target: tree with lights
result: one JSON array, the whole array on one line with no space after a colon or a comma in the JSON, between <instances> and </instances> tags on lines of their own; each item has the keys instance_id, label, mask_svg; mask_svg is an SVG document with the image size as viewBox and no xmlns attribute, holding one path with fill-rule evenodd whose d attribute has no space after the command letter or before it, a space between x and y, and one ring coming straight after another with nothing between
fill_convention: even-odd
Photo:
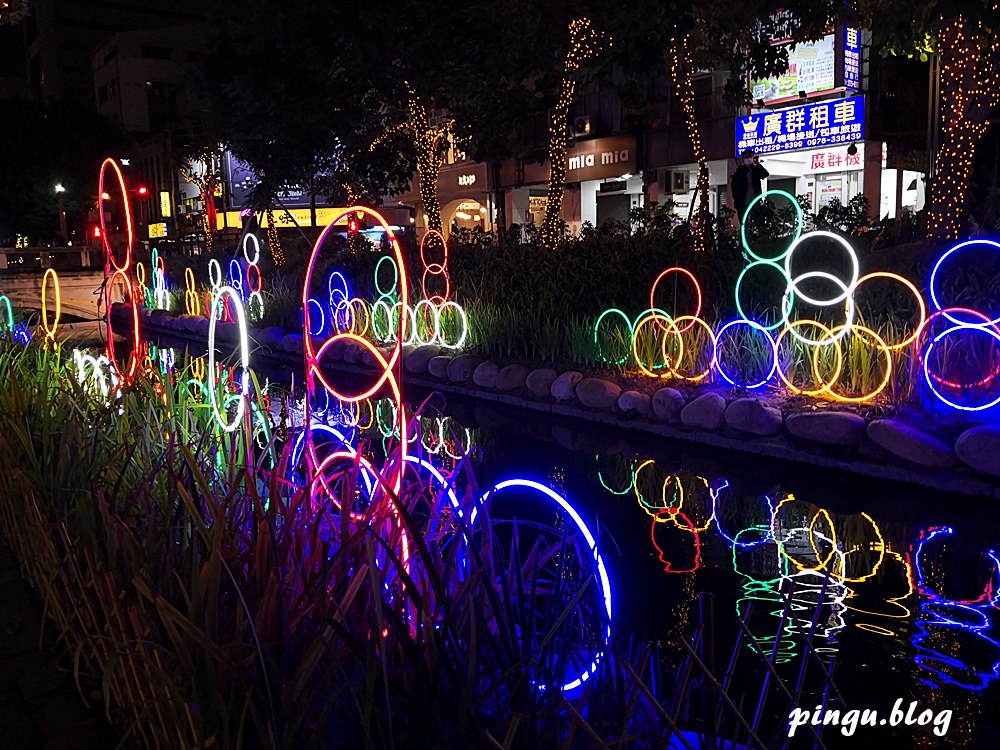
<instances>
[{"instance_id":1,"label":"tree with lights","mask_svg":"<svg viewBox=\"0 0 1000 750\"><path fill-rule=\"evenodd\" d=\"M221 175L218 166L219 156L217 152L206 151L196 156L187 158L183 162L179 171L184 180L198 188L202 205L201 220L205 238L206 252L211 253L214 245L215 219L214 198L215 186L220 184Z\"/></svg>"}]
</instances>

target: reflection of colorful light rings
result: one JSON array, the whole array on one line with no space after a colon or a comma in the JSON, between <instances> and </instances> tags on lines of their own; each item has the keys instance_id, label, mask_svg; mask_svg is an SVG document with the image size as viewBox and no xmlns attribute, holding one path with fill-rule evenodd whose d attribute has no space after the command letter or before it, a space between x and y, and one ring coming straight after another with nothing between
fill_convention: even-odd
<instances>
[{"instance_id":1,"label":"reflection of colorful light rings","mask_svg":"<svg viewBox=\"0 0 1000 750\"><path fill-rule=\"evenodd\" d=\"M54 341L61 314L61 295L58 275L54 269L48 268L44 273L41 285L41 324L48 341ZM46 303L47 293L47 286L51 282L54 291L55 309L51 325L49 324L48 313L48 306Z\"/></svg>"},{"instance_id":2,"label":"reflection of colorful light rings","mask_svg":"<svg viewBox=\"0 0 1000 750\"><path fill-rule=\"evenodd\" d=\"M108 295L108 303L106 313L107 343L107 358L113 366L118 379L126 385L131 385L140 361L140 323L139 313L133 286L123 270L114 270L108 279L107 285ZM114 351L114 333L111 321L111 293L115 285L115 281L120 278L122 288L127 290L132 314L132 347L127 371L122 371Z\"/></svg>"},{"instance_id":3,"label":"reflection of colorful light rings","mask_svg":"<svg viewBox=\"0 0 1000 750\"><path fill-rule=\"evenodd\" d=\"M106 158L100 167L98 194L99 198L98 211L102 242L111 270L124 272L128 270L131 264L131 253L134 241L134 230L128 194L123 174L117 162L111 158ZM124 261L119 264L111 248L108 231L105 218L108 213L103 210L103 201L107 200L103 196L108 193L104 186L106 170L110 166L114 172L118 183L125 214L125 222L127 241Z\"/></svg>"},{"instance_id":4,"label":"reflection of colorful light rings","mask_svg":"<svg viewBox=\"0 0 1000 750\"><path fill-rule=\"evenodd\" d=\"M2 330L6 333L12 333L14 330L13 309L9 298L5 295L0 295L0 305L2 305L3 313L1 318L0 316L0 323L3 327Z\"/></svg>"},{"instance_id":5,"label":"reflection of colorful light rings","mask_svg":"<svg viewBox=\"0 0 1000 750\"><path fill-rule=\"evenodd\" d=\"M326 327L326 323L323 308L317 300L310 298L308 300L308 328L310 336L318 336L322 334Z\"/></svg>"},{"instance_id":6,"label":"reflection of colorful light rings","mask_svg":"<svg viewBox=\"0 0 1000 750\"><path fill-rule=\"evenodd\" d=\"M944 253L935 264L930 275L929 286L931 300L936 311L941 311L948 320L957 325L967 325L967 321L963 321L950 315L944 311L936 293L936 284L937 274L944 261L954 253L966 247L979 245L991 247L996 250L1000 250L1000 242L984 239L973 239L958 244ZM989 321L990 325L1000 325L1000 315L998 317ZM948 309L963 309L952 307Z\"/></svg>"},{"instance_id":7,"label":"reflection of colorful light rings","mask_svg":"<svg viewBox=\"0 0 1000 750\"><path fill-rule=\"evenodd\" d=\"M669 358L666 349L669 340L669 336L664 335L662 347L662 354L665 361L676 363L670 366L670 375L689 382L699 382L708 376L715 367L717 358L717 342L715 334L710 325L702 319L692 316L681 316L672 320L675 327L677 323L690 320L690 324L681 329L677 329L678 353L676 358ZM678 370L678 366L682 360L685 349L682 338L684 332L689 330L696 324L702 326L710 339L712 347L712 355L705 369L696 375L684 375ZM688 347L685 351L692 352L698 352L702 348Z\"/></svg>"},{"instance_id":8,"label":"reflection of colorful light rings","mask_svg":"<svg viewBox=\"0 0 1000 750\"><path fill-rule=\"evenodd\" d=\"M751 390L765 385L774 374L778 366L777 357L777 347L776 342L765 327L751 320L744 319L731 321L720 328L715 335L716 354L715 359L715 367L723 379L732 386ZM766 374L759 381L752 383L737 383L735 379L729 376L722 364L722 348L720 344L724 333L729 329L738 325L744 325L755 331L762 333L767 340L771 353L771 365Z\"/></svg>"},{"instance_id":9,"label":"reflection of colorful light rings","mask_svg":"<svg viewBox=\"0 0 1000 750\"><path fill-rule=\"evenodd\" d=\"M684 333L691 327L695 325L695 322L700 314L702 306L702 294L699 283L693 274L685 268L679 267L672 267L661 272L654 281L650 291L650 310L656 310L655 299L655 294L658 284L667 274L674 273L682 274L688 277L693 285L696 293L697 302L695 310L693 314L688 316L684 316L684 319L693 321L683 329L679 329L679 333ZM665 332L667 327L660 325L658 321L657 323Z\"/></svg>"},{"instance_id":10,"label":"reflection of colorful light rings","mask_svg":"<svg viewBox=\"0 0 1000 750\"><path fill-rule=\"evenodd\" d=\"M473 443L470 429L466 427L461 427L465 434L465 445L461 447L461 441L456 439L456 432L450 429L451 440L445 437L445 431L444 426L446 420L451 418L449 417L444 420L439 420L438 425L439 434L444 451L447 456L453 460L458 461L465 457L471 452ZM453 452L450 447L450 441L463 449L458 453Z\"/></svg>"},{"instance_id":11,"label":"reflection of colorful light rings","mask_svg":"<svg viewBox=\"0 0 1000 750\"><path fill-rule=\"evenodd\" d=\"M768 190L757 196L748 204L741 221L741 240L743 247L755 261L776 262L786 257L795 243L801 236L803 225L803 214L801 206L796 198L784 191L778 190ZM751 211L758 202L762 203L770 196L780 196L786 198L794 208L796 219L796 226L789 244L781 254L771 258L764 258L756 254L749 244L746 234L747 220Z\"/></svg>"},{"instance_id":12,"label":"reflection of colorful light rings","mask_svg":"<svg viewBox=\"0 0 1000 750\"><path fill-rule=\"evenodd\" d=\"M394 339L405 345L412 345L416 338L416 326L412 308L406 305L401 302L397 302L392 308L390 319L390 340ZM404 339L400 334L400 330L397 325L408 330L408 336Z\"/></svg>"},{"instance_id":13,"label":"reflection of colorful light rings","mask_svg":"<svg viewBox=\"0 0 1000 750\"><path fill-rule=\"evenodd\" d=\"M636 497L640 505L647 514L659 521L657 514L662 510L675 510L683 506L684 498L684 488L678 476L674 475L665 477L661 489L661 505L657 506L650 503L642 494L639 484L639 477L643 469L655 463L652 459L647 459L634 471L632 485ZM668 503L666 499L667 485L672 479L676 487L675 497L679 498L676 506L672 503Z\"/></svg>"},{"instance_id":14,"label":"reflection of colorful light rings","mask_svg":"<svg viewBox=\"0 0 1000 750\"><path fill-rule=\"evenodd\" d=\"M306 394L305 399L308 399L310 413L314 413L318 415L325 415L331 409L331 397L328 391L322 390L314 394ZM322 393L322 399L319 398Z\"/></svg>"},{"instance_id":15,"label":"reflection of colorful light rings","mask_svg":"<svg viewBox=\"0 0 1000 750\"><path fill-rule=\"evenodd\" d=\"M342 508L343 504L331 486L331 477L326 474L346 473L352 466L356 466L367 491L367 501L373 502L377 485L380 484L380 475L368 460L357 452L353 446L345 442L342 450L331 452L319 463L309 484L310 495L314 496L319 486L323 489L335 507ZM325 432L329 429L322 425L316 425L309 429L310 434L317 432ZM404 564L409 557L405 531L403 535ZM338 461L347 464L335 472L330 472ZM348 513L355 521L360 517L353 509ZM305 447L311 448L308 441Z\"/></svg>"},{"instance_id":16,"label":"reflection of colorful light rings","mask_svg":"<svg viewBox=\"0 0 1000 750\"><path fill-rule=\"evenodd\" d=\"M414 323L413 337L415 345L427 345L432 343L440 337L440 331L439 312L433 303L427 299L422 299L414 305L412 318ZM420 333L420 323L423 323L424 332L430 336L422 337Z\"/></svg>"},{"instance_id":17,"label":"reflection of colorful light rings","mask_svg":"<svg viewBox=\"0 0 1000 750\"><path fill-rule=\"evenodd\" d=\"M399 269L393 257L388 255L383 255L376 264L374 275L374 282L377 293L381 296L390 296L394 294L399 282ZM382 267L385 262L389 264L392 270L393 276L393 281L387 290L380 285L380 272Z\"/></svg>"},{"instance_id":18,"label":"reflection of colorful light rings","mask_svg":"<svg viewBox=\"0 0 1000 750\"><path fill-rule=\"evenodd\" d=\"M819 372L819 356L822 350L818 347L813 348L812 363L813 378L819 383L824 383L824 389L829 397L843 403L861 403L869 401L878 396L889 384L892 371L892 355L882 338L872 330L860 325L854 325L851 329L852 333L859 332L866 334L872 338L877 349L882 352L885 364L883 377L880 383L871 391L856 397L851 397L840 395L833 390L833 386L838 382L841 372L827 384ZM841 326L831 329L831 337L836 337L836 332ZM841 351L838 342L837 351Z\"/></svg>"},{"instance_id":19,"label":"reflection of colorful light rings","mask_svg":"<svg viewBox=\"0 0 1000 750\"><path fill-rule=\"evenodd\" d=\"M243 307L236 290L230 287L221 287L214 295L211 311L209 316L207 382L210 404L219 426L226 432L232 432L236 430L244 415L247 400L249 396L249 349L246 319ZM226 420L220 410L217 398L215 351L216 321L216 308L227 295L231 299L236 316L240 338L240 353L241 371L237 414L231 423Z\"/></svg>"},{"instance_id":20,"label":"reflection of colorful light rings","mask_svg":"<svg viewBox=\"0 0 1000 750\"><path fill-rule=\"evenodd\" d=\"M683 574L696 572L701 566L701 544L700 533L695 528L689 517L682 512L675 509L662 509L655 514L650 534L653 545L658 552L658 560L664 564L664 572L670 574ZM675 527L683 531L688 531L693 535L695 548L692 568L676 569L671 561L664 559L665 550L660 547L656 540L657 524L665 522L668 517ZM684 520L686 527L677 523L677 516Z\"/></svg>"},{"instance_id":21,"label":"reflection of colorful light rings","mask_svg":"<svg viewBox=\"0 0 1000 750\"><path fill-rule=\"evenodd\" d=\"M749 548L772 540L770 525L766 524L760 524L742 529L733 537L727 534L719 519L718 510L718 500L723 491L729 487L729 482L725 479L721 485L711 492L712 500L712 516L715 520L716 527L720 535L734 547ZM764 531L762 538L749 542L740 542L739 538L743 533L751 530ZM773 515L774 511L768 497L764 496L768 503L769 517Z\"/></svg>"},{"instance_id":22,"label":"reflection of colorful light rings","mask_svg":"<svg viewBox=\"0 0 1000 750\"><path fill-rule=\"evenodd\" d=\"M675 507L666 508L668 512L667 517L676 527L681 528L676 521L678 516L685 516L690 529L697 533L703 532L709 528L714 520L714 502L712 506L712 512L709 516L707 521L701 526L695 526L691 519L690 514L682 513L684 506L686 497L690 499L691 493L689 492L685 495L683 489L679 492L680 499L679 504ZM704 477L694 476L693 478L702 482L711 495L708 482ZM682 487L679 476L676 480L678 487Z\"/></svg>"},{"instance_id":23,"label":"reflection of colorful light rings","mask_svg":"<svg viewBox=\"0 0 1000 750\"><path fill-rule=\"evenodd\" d=\"M208 267L209 279L211 287L215 289L222 286L222 272L221 267L217 259L213 258L209 260Z\"/></svg>"},{"instance_id":24,"label":"reflection of colorful light rings","mask_svg":"<svg viewBox=\"0 0 1000 750\"><path fill-rule=\"evenodd\" d=\"M844 238L834 233L822 230L816 230L800 237L791 245L785 257L784 267L786 276L789 280L789 287L799 299L816 306L826 306L836 304L849 298L852 294L858 282L859 276L859 266L858 259L850 243ZM793 253L806 239L815 239L821 237L831 239L840 244L846 251L851 259L852 271L850 283L846 284L831 274L821 271L811 271L796 277L792 276L791 265ZM832 299L824 301L817 300L805 295L798 286L798 282L808 278L823 278L834 281L844 290L842 294Z\"/></svg>"},{"instance_id":25,"label":"reflection of colorful light rings","mask_svg":"<svg viewBox=\"0 0 1000 750\"><path fill-rule=\"evenodd\" d=\"M912 334L899 343L887 346L890 351L897 351L903 349L916 341L927 319L925 301L916 286L906 278L894 273L886 272L874 272L865 275L858 280L851 295L856 294L859 287L865 282L877 278L887 278L901 283L912 293L918 304L920 319Z\"/></svg>"},{"instance_id":26,"label":"reflection of colorful light rings","mask_svg":"<svg viewBox=\"0 0 1000 750\"><path fill-rule=\"evenodd\" d=\"M603 560L597 548L596 541L586 524L565 498L547 487L535 481L524 479L510 479L496 484L481 497L478 504L482 504L488 498L494 497L500 492L511 487L522 487L539 493L551 499L568 515L584 538L597 565L597 571L607 622L604 634L605 645L609 641L611 632L612 612L612 595L609 577ZM604 654L597 652L589 669L584 671L580 676L561 686L562 691L569 691L581 686L597 668L597 664Z\"/></svg>"},{"instance_id":27,"label":"reflection of colorful light rings","mask_svg":"<svg viewBox=\"0 0 1000 750\"><path fill-rule=\"evenodd\" d=\"M855 306L853 297L843 282L830 274L819 271L803 273L795 280L799 281L809 278L822 278L833 282L849 293L844 297L839 297L837 301L829 303L829 305L836 304L840 301L845 301L845 323L840 329L840 333L832 339L813 340L797 334L788 317L791 306L783 301L782 308L782 321L785 326L785 330L789 330L795 338L808 346L821 346L833 344L849 332L855 316ZM789 286L785 293L785 298L789 299L791 295L797 293L793 288L794 282L789 281ZM817 306L829 306L825 303ZM808 300L812 304L817 304Z\"/></svg>"},{"instance_id":28,"label":"reflection of colorful light rings","mask_svg":"<svg viewBox=\"0 0 1000 750\"><path fill-rule=\"evenodd\" d=\"M406 462L415 466L419 470L427 472L442 491L442 495L447 501L455 515L460 519L464 518L464 513L459 499L454 489L454 484L447 479L435 466L425 459L412 455L406 457ZM469 513L468 522L470 526L475 522L478 511L478 505L473 505ZM444 516L440 511L441 505L440 500L433 515L435 523ZM433 533L436 528L436 523L432 524L429 532Z\"/></svg>"},{"instance_id":29,"label":"reflection of colorful light rings","mask_svg":"<svg viewBox=\"0 0 1000 750\"><path fill-rule=\"evenodd\" d=\"M859 514L869 523L874 531L878 541L876 546L878 553L878 557L868 574L857 577L846 576L847 568L847 560L850 555L861 550L860 546L843 552L837 556L840 567L839 572L832 570L828 572L839 581L846 583L857 583L865 581L875 576L881 567L885 556L885 541L880 529L873 519L866 513ZM813 527L820 513L816 513L810 525L810 532L809 541L814 554L818 560L819 554L813 535ZM837 538L831 517L826 514L833 538L834 547L836 545ZM827 568L825 562L821 569Z\"/></svg>"},{"instance_id":30,"label":"reflection of colorful light rings","mask_svg":"<svg viewBox=\"0 0 1000 750\"><path fill-rule=\"evenodd\" d=\"M206 376L206 363L204 357L198 357L190 360L189 367L189 372L192 377L201 381L204 381Z\"/></svg>"},{"instance_id":31,"label":"reflection of colorful light rings","mask_svg":"<svg viewBox=\"0 0 1000 750\"><path fill-rule=\"evenodd\" d=\"M607 315L617 315L624 321L624 325L627 332L623 339L626 342L630 342L633 334L631 322L624 312L616 308L610 308L601 313L594 325L594 343L596 352L599 359L604 362L617 365L624 364L629 358L629 350L625 352L621 359L614 361L609 360L602 350L599 333L601 323Z\"/></svg>"},{"instance_id":32,"label":"reflection of colorful light rings","mask_svg":"<svg viewBox=\"0 0 1000 750\"><path fill-rule=\"evenodd\" d=\"M453 349L459 349L463 347L469 332L468 321L464 310L458 303L451 300L447 300L438 308L437 312L439 333L438 334L438 342L446 348ZM460 334L455 342L451 343L445 340L444 331L444 327L445 315L447 310L454 310L458 318Z\"/></svg>"},{"instance_id":33,"label":"reflection of colorful light rings","mask_svg":"<svg viewBox=\"0 0 1000 750\"><path fill-rule=\"evenodd\" d=\"M354 426L357 430L363 432L371 429L375 423L375 415L371 400L366 400L361 402L357 402L356 419ZM362 413L366 414L366 418L362 419Z\"/></svg>"},{"instance_id":34,"label":"reflection of colorful light rings","mask_svg":"<svg viewBox=\"0 0 1000 750\"><path fill-rule=\"evenodd\" d=\"M930 360L934 347L947 335L963 330L988 334L1000 345L1000 334L994 327L986 327L978 325L960 324L947 329L938 334L929 344L923 355L923 370L926 382L931 391L942 403L958 410L973 412L985 410L1000 404L1000 393L991 401L983 404L971 406L962 405L954 402L945 397L932 382L935 378L931 375L929 367Z\"/></svg>"},{"instance_id":35,"label":"reflection of colorful light rings","mask_svg":"<svg viewBox=\"0 0 1000 750\"><path fill-rule=\"evenodd\" d=\"M609 487L602 476L602 471L600 467L600 454L595 454L595 461L598 465L597 472L597 477L600 483L609 493L620 496L628 494L635 486L634 461L630 461L626 472L629 478L629 485L622 490L615 490Z\"/></svg>"},{"instance_id":36,"label":"reflection of colorful light rings","mask_svg":"<svg viewBox=\"0 0 1000 750\"><path fill-rule=\"evenodd\" d=\"M664 330L664 340L673 333L677 338L678 357L683 357L683 339L679 330L670 317L660 311L652 311L644 314L639 318L633 327L632 344L632 354L640 370L648 376L658 378L670 378L672 373L670 365L666 360L665 348L666 344L665 340L661 346L654 346L654 352L658 350L664 360L659 369L663 369L667 371L659 374L644 365L638 349L639 335L643 326L651 322L656 322L656 330ZM666 320L669 327L665 327L659 320ZM654 334L654 343L659 335ZM651 367L655 367L655 363L651 363Z\"/></svg>"},{"instance_id":37,"label":"reflection of colorful light rings","mask_svg":"<svg viewBox=\"0 0 1000 750\"><path fill-rule=\"evenodd\" d=\"M776 544L779 554L790 562L800 571L819 571L824 570L837 551L837 535L830 514L824 509L818 509L813 515L808 527L801 527L789 529L784 529L787 533L784 539L776 532L775 525L782 507L787 503L798 502L794 496L789 494L778 503L771 517L770 528L771 535ZM815 526L821 514L825 517L831 533L831 538L819 533L820 538L830 543L831 549L827 557L815 566L811 567L802 564L790 556L785 550L785 540L797 531L807 531L810 545L818 561L819 553L815 544Z\"/></svg>"},{"instance_id":38,"label":"reflection of colorful light rings","mask_svg":"<svg viewBox=\"0 0 1000 750\"><path fill-rule=\"evenodd\" d=\"M944 526L940 527L933 527L925 532L921 531L919 541L914 552L913 563L916 574L918 591L928 597L936 600L953 601L963 604L978 604L988 600L991 604L996 604L1000 591L993 593L992 577L994 573L1000 576L1000 561L993 550L987 550L987 557L992 561L994 568L990 579L983 594L975 600L950 600L937 592L927 584L921 561L925 545L939 535L951 536L955 534L953 527Z\"/></svg>"},{"instance_id":39,"label":"reflection of colorful light rings","mask_svg":"<svg viewBox=\"0 0 1000 750\"><path fill-rule=\"evenodd\" d=\"M764 260L757 260L744 267L737 279L734 293L737 310L742 319L751 320L742 307L740 300L740 290L745 276L752 269L758 266L772 269L779 274L785 283L786 292L781 304L786 308L782 315L778 316L773 324L766 326L761 325L765 330L770 331L776 330L782 326L794 302L794 293L788 291L789 278L782 267L776 263Z\"/></svg>"},{"instance_id":40,"label":"reflection of colorful light rings","mask_svg":"<svg viewBox=\"0 0 1000 750\"><path fill-rule=\"evenodd\" d=\"M832 384L838 381L844 365L844 359L843 352L838 341L833 342L836 358L836 365L830 381L819 388L812 390L800 389L793 384L779 364L777 370L780 380L794 393L809 396L818 396L828 391ZM780 345L785 335L790 332L794 333L794 328L804 325L811 325L817 327L829 337L833 336L832 331L822 324L811 320L798 320L784 328L778 336L775 342L776 351L780 351ZM810 373L815 377L816 360L815 353L807 355L810 363ZM800 340L802 337L794 337Z\"/></svg>"}]
</instances>

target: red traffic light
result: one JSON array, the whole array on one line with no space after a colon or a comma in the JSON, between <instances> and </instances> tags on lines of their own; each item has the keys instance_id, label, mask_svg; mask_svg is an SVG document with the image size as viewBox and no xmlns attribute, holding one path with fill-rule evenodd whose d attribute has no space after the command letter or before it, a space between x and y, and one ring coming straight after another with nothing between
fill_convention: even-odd
<instances>
[{"instance_id":1,"label":"red traffic light","mask_svg":"<svg viewBox=\"0 0 1000 750\"><path fill-rule=\"evenodd\" d=\"M149 191L148 190L145 186L140 186L138 189L138 194L142 196L143 196L147 195Z\"/></svg>"}]
</instances>

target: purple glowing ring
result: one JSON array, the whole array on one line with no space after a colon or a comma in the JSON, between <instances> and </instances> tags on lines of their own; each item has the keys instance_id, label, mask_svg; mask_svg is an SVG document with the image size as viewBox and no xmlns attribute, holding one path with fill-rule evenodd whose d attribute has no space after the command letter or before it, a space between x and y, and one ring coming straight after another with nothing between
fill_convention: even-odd
<instances>
[{"instance_id":1,"label":"purple glowing ring","mask_svg":"<svg viewBox=\"0 0 1000 750\"><path fill-rule=\"evenodd\" d=\"M994 326L1000 323L1000 315L986 323L982 324L969 323L953 317L943 310L936 293L936 275L941 265L950 255L963 248L974 245L985 245L1000 250L1000 243L990 240L980 239L963 242L951 248L940 257L932 269L929 282L929 288L931 300L936 310L941 312L948 320L959 326L965 326L982 327L986 325Z\"/></svg>"},{"instance_id":2,"label":"purple glowing ring","mask_svg":"<svg viewBox=\"0 0 1000 750\"><path fill-rule=\"evenodd\" d=\"M950 401L935 388L929 369L930 356L934 346L947 335L963 329L988 334L1000 344L1000 335L995 328L988 328L983 325L961 323L943 331L934 338L925 351L923 359L923 370L926 382L932 393L943 403L953 408L963 411L976 412L988 409L1000 403L1000 394L994 400L986 404L977 406L964 406Z\"/></svg>"},{"instance_id":3,"label":"purple glowing ring","mask_svg":"<svg viewBox=\"0 0 1000 750\"><path fill-rule=\"evenodd\" d=\"M777 346L773 338L765 327L754 321L743 319L737 319L726 324L716 332L716 369L725 381L735 387L743 387L749 390L755 389L764 385L769 381L776 371L777 367ZM754 330L760 331L768 340L772 354L772 361L770 370L760 381L753 384L739 384L728 375L722 366L720 341L724 332L735 325L745 325Z\"/></svg>"}]
</instances>

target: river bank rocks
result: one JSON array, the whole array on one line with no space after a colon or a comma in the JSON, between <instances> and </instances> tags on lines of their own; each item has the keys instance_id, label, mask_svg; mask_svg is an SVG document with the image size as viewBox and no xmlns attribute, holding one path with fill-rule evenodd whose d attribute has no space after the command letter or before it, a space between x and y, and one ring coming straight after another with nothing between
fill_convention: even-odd
<instances>
[{"instance_id":1,"label":"river bank rocks","mask_svg":"<svg viewBox=\"0 0 1000 750\"><path fill-rule=\"evenodd\" d=\"M674 388L669 387L665 387L656 391L651 398L651 407L656 418L665 421L674 421L677 417L685 404L685 400L682 394Z\"/></svg>"},{"instance_id":2,"label":"river bank rocks","mask_svg":"<svg viewBox=\"0 0 1000 750\"><path fill-rule=\"evenodd\" d=\"M557 376L552 382L550 389L551 397L558 401L569 401L576 398L576 387L579 382L583 380L583 374L576 371L569 371Z\"/></svg>"},{"instance_id":3,"label":"river bank rocks","mask_svg":"<svg viewBox=\"0 0 1000 750\"><path fill-rule=\"evenodd\" d=\"M447 369L447 377L450 383L465 383L471 380L475 370L483 361L483 357L473 354L463 354L453 358L449 363Z\"/></svg>"},{"instance_id":4,"label":"river bank rocks","mask_svg":"<svg viewBox=\"0 0 1000 750\"><path fill-rule=\"evenodd\" d=\"M438 355L431 358L428 362L427 370L430 375L439 379L446 379L448 367L453 359L446 355Z\"/></svg>"},{"instance_id":5,"label":"river bank rocks","mask_svg":"<svg viewBox=\"0 0 1000 750\"><path fill-rule=\"evenodd\" d=\"M697 429L712 431L718 430L723 425L726 402L724 397L716 393L706 393L697 397L682 408L680 412L680 421L684 426Z\"/></svg>"},{"instance_id":6,"label":"river bank rocks","mask_svg":"<svg viewBox=\"0 0 1000 750\"><path fill-rule=\"evenodd\" d=\"M511 364L499 370L495 379L495 385L496 389L502 392L509 392L523 387L528 373L527 368L520 364Z\"/></svg>"},{"instance_id":7,"label":"river bank rocks","mask_svg":"<svg viewBox=\"0 0 1000 750\"><path fill-rule=\"evenodd\" d=\"M810 411L791 414L785 419L785 427L792 436L804 440L838 446L859 446L865 438L866 420L859 415L850 412L830 411Z\"/></svg>"},{"instance_id":8,"label":"river bank rocks","mask_svg":"<svg viewBox=\"0 0 1000 750\"><path fill-rule=\"evenodd\" d=\"M549 368L540 368L530 371L525 379L525 387L537 398L541 398L548 399L551 395L551 386L559 374L554 370Z\"/></svg>"},{"instance_id":9,"label":"river bank rocks","mask_svg":"<svg viewBox=\"0 0 1000 750\"><path fill-rule=\"evenodd\" d=\"M491 389L496 387L497 375L500 369L498 365L491 361L486 361L479 364L474 371L472 376L473 384L480 388Z\"/></svg>"},{"instance_id":10,"label":"river bank rocks","mask_svg":"<svg viewBox=\"0 0 1000 750\"><path fill-rule=\"evenodd\" d=\"M597 378L583 378L577 384L575 390L576 395L582 405L593 409L608 410L617 403L622 391L621 387L615 383Z\"/></svg>"},{"instance_id":11,"label":"river bank rocks","mask_svg":"<svg viewBox=\"0 0 1000 750\"><path fill-rule=\"evenodd\" d=\"M894 455L912 463L929 468L938 469L948 468L954 464L954 456L951 449L941 441L902 421L891 419L879 419L868 424L867 434L870 439Z\"/></svg>"},{"instance_id":12,"label":"river bank rocks","mask_svg":"<svg viewBox=\"0 0 1000 750\"><path fill-rule=\"evenodd\" d=\"M403 365L406 372L413 374L426 374L429 361L434 357L440 355L440 347L433 345L425 345L416 348L404 357L404 361Z\"/></svg>"},{"instance_id":13,"label":"river bank rocks","mask_svg":"<svg viewBox=\"0 0 1000 750\"><path fill-rule=\"evenodd\" d=\"M778 409L768 406L758 399L750 398L738 398L730 403L726 409L724 415L725 422L731 428L758 436L767 437L778 434L782 427L783 419L781 413Z\"/></svg>"},{"instance_id":14,"label":"river bank rocks","mask_svg":"<svg viewBox=\"0 0 1000 750\"><path fill-rule=\"evenodd\" d=\"M622 392L618 399L618 407L620 411L626 414L633 414L640 417L647 417L651 412L651 397L644 393L633 390L627 390Z\"/></svg>"},{"instance_id":15,"label":"river bank rocks","mask_svg":"<svg viewBox=\"0 0 1000 750\"><path fill-rule=\"evenodd\" d=\"M955 445L955 452L958 458L965 464L975 470L993 476L1000 476L1000 426L990 425L981 425L967 430L961 434Z\"/></svg>"}]
</instances>

